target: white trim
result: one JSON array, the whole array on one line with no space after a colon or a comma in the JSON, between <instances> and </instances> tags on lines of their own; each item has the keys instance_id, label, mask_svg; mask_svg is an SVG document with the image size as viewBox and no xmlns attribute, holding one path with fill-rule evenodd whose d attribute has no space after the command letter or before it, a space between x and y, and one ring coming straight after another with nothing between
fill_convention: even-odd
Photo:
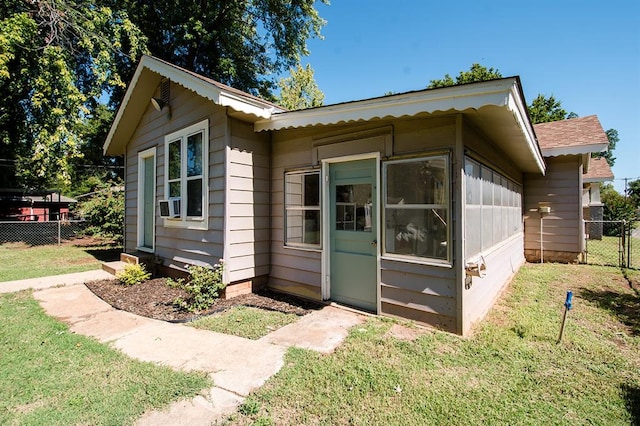
<instances>
[{"instance_id":1,"label":"white trim","mask_svg":"<svg viewBox=\"0 0 640 426\"><path fill-rule=\"evenodd\" d=\"M206 119L166 135L164 139L164 199L169 199L169 175L168 171L169 165L169 143L179 139L181 142L180 152L181 170L180 180L181 188L180 193L181 201L180 218L165 218L163 222L163 227L208 230L209 183L208 178L209 172L209 120ZM198 217L187 217L187 184L188 178L186 177L187 163L187 145L186 140L190 136L201 132L203 133L202 140L202 216Z\"/></svg>"},{"instance_id":2,"label":"white trim","mask_svg":"<svg viewBox=\"0 0 640 426\"><path fill-rule=\"evenodd\" d=\"M331 227L329 223L330 217L330 187L329 183L330 169L331 164L341 163L362 160L375 160L376 164L375 170L376 176L375 180L376 184L377 210L376 221L376 239L377 243L376 258L376 314L381 313L381 252L380 248L381 234L381 199L382 195L380 191L380 164L381 158L379 152L373 152L325 159L321 160L321 186L322 190L321 195L322 242L321 261L322 265L321 272L321 292L322 300L330 300L330 289L330 249L330 231Z\"/></svg>"},{"instance_id":3,"label":"white trim","mask_svg":"<svg viewBox=\"0 0 640 426\"><path fill-rule=\"evenodd\" d=\"M608 143L601 143L597 144L593 144L573 146L552 148L542 149L542 153L544 157L552 157L566 155L578 155L589 154L593 152L599 152L606 151L608 147Z\"/></svg>"},{"instance_id":4,"label":"white trim","mask_svg":"<svg viewBox=\"0 0 640 426\"><path fill-rule=\"evenodd\" d=\"M136 249L140 251L154 253L155 251L155 228L156 224L155 205L157 178L157 161L156 148L155 146L138 153L138 170L137 189L138 193L137 202L137 234ZM145 177L144 160L153 156L154 167L153 180L153 199L153 223L152 227L153 231L152 242L151 248L146 247L141 244L144 239L144 195Z\"/></svg>"}]
</instances>

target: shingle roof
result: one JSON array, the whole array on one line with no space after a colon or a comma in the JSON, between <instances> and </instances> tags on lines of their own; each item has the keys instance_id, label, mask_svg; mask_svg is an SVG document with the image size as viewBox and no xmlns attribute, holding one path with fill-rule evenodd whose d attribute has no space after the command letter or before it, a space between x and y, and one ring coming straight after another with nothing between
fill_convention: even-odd
<instances>
[{"instance_id":1,"label":"shingle roof","mask_svg":"<svg viewBox=\"0 0 640 426\"><path fill-rule=\"evenodd\" d=\"M583 182L601 182L615 179L614 178L614 175L605 157L601 157L599 158L591 158L590 160L589 169L587 173L583 175Z\"/></svg>"},{"instance_id":2,"label":"shingle roof","mask_svg":"<svg viewBox=\"0 0 640 426\"><path fill-rule=\"evenodd\" d=\"M601 152L608 144L608 139L596 115L589 116L558 121L536 124L534 127L541 150L545 156L580 154L584 154L592 152Z\"/></svg>"}]
</instances>

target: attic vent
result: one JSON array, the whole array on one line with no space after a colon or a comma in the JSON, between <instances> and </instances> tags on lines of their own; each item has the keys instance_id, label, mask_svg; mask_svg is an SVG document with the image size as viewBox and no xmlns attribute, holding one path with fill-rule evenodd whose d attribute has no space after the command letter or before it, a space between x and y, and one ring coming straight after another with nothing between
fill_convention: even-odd
<instances>
[{"instance_id":1,"label":"attic vent","mask_svg":"<svg viewBox=\"0 0 640 426\"><path fill-rule=\"evenodd\" d=\"M169 104L170 98L170 80L168 79L164 79L161 81L160 88L160 95L162 100L167 104Z\"/></svg>"}]
</instances>

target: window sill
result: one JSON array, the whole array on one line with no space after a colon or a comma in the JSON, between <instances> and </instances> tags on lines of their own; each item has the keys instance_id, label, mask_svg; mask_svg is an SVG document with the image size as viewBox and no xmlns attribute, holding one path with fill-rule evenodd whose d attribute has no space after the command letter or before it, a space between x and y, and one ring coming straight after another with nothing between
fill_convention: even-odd
<instances>
[{"instance_id":1,"label":"window sill","mask_svg":"<svg viewBox=\"0 0 640 426\"><path fill-rule=\"evenodd\" d=\"M282 246L285 249L292 249L296 250L312 252L316 252L320 253L323 251L321 247L315 246L308 246L300 245L302 246L294 245L286 245L286 244Z\"/></svg>"},{"instance_id":2,"label":"window sill","mask_svg":"<svg viewBox=\"0 0 640 426\"><path fill-rule=\"evenodd\" d=\"M155 253L155 250L152 248L150 248L142 246L137 246L136 249L138 251L147 253L151 253L151 254Z\"/></svg>"},{"instance_id":3,"label":"window sill","mask_svg":"<svg viewBox=\"0 0 640 426\"><path fill-rule=\"evenodd\" d=\"M199 221L195 220L166 219L164 220L163 226L167 228L178 228L185 229L204 230L208 230L208 222L204 220Z\"/></svg>"},{"instance_id":4,"label":"window sill","mask_svg":"<svg viewBox=\"0 0 640 426\"><path fill-rule=\"evenodd\" d=\"M449 268L449 269L453 267L452 263L448 261L442 260L422 258L398 255L389 254L385 254L380 257L381 260L393 261L405 263L418 264L428 266L440 267Z\"/></svg>"}]
</instances>

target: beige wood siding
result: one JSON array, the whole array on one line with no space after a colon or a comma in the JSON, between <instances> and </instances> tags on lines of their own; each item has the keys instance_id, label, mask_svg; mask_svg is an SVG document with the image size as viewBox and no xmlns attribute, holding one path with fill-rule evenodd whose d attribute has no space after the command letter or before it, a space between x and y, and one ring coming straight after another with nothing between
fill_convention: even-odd
<instances>
[{"instance_id":1,"label":"beige wood siding","mask_svg":"<svg viewBox=\"0 0 640 426\"><path fill-rule=\"evenodd\" d=\"M524 233L519 233L484 255L487 268L485 277L466 277L470 284L465 285L463 296L463 334L467 334L473 325L484 318L518 270L524 262Z\"/></svg>"},{"instance_id":2,"label":"beige wood siding","mask_svg":"<svg viewBox=\"0 0 640 426\"><path fill-rule=\"evenodd\" d=\"M467 122L464 122L463 131L463 139L465 150L468 155L521 185L523 181L523 175L519 168L511 161L507 155L478 130Z\"/></svg>"},{"instance_id":3,"label":"beige wood siding","mask_svg":"<svg viewBox=\"0 0 640 426\"><path fill-rule=\"evenodd\" d=\"M249 279L269 273L270 225L269 211L270 201L270 170L269 149L270 138L268 133L254 133L252 125L235 119L230 119L230 145L227 150L227 185L228 201L227 205L229 225L227 229L227 239L225 258L227 262L228 280L232 282Z\"/></svg>"},{"instance_id":4,"label":"beige wood siding","mask_svg":"<svg viewBox=\"0 0 640 426\"><path fill-rule=\"evenodd\" d=\"M269 285L275 289L317 299L321 298L322 263L320 250L303 250L284 246L284 175L285 171L319 166L319 159L379 151L382 158L403 155L419 155L453 149L455 141L455 116L444 116L433 118L418 118L370 123L363 125L331 126L321 129L309 129L275 132L272 141L272 221L271 268ZM396 260L381 260L381 283L382 313L409 318L435 325L447 330L455 331L456 307L455 275L452 268L404 262Z\"/></svg>"},{"instance_id":5,"label":"beige wood siding","mask_svg":"<svg viewBox=\"0 0 640 426\"><path fill-rule=\"evenodd\" d=\"M539 203L547 203L551 209L551 213L544 215L542 236L544 243L544 251L557 252L580 253L583 249L582 186L581 178L582 170L581 159L578 155L546 158L547 168L546 176L525 175L524 213L525 221L525 237L524 246L525 250L540 250L540 214L538 210Z\"/></svg>"},{"instance_id":6,"label":"beige wood siding","mask_svg":"<svg viewBox=\"0 0 640 426\"><path fill-rule=\"evenodd\" d=\"M165 260L163 265L183 269L186 263L200 262L212 265L216 263L223 257L224 227L224 181L225 168L224 163L227 134L227 118L225 110L179 86L171 84L171 115L165 110L158 112L149 105L127 147L126 154L126 187L125 250L135 252L137 241L137 190L138 152L156 146L156 206L159 200L164 198L164 136L205 119L209 120L209 158L208 179L209 191L208 230L193 230L165 227L156 207L155 253Z\"/></svg>"},{"instance_id":7,"label":"beige wood siding","mask_svg":"<svg viewBox=\"0 0 640 426\"><path fill-rule=\"evenodd\" d=\"M398 316L430 324L455 333L456 315L456 296L455 273L452 268L433 266L403 262L397 260L381 259L381 309L383 314Z\"/></svg>"}]
</instances>

